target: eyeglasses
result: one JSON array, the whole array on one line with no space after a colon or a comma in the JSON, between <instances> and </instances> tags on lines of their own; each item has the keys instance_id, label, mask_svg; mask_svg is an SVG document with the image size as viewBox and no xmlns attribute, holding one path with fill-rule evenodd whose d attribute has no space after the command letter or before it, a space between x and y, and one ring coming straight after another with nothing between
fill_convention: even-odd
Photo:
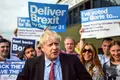
<instances>
[{"instance_id":1,"label":"eyeglasses","mask_svg":"<svg viewBox=\"0 0 120 80\"><path fill-rule=\"evenodd\" d=\"M90 53L92 53L92 50L90 49L84 49L83 52L84 53L88 51Z\"/></svg>"}]
</instances>

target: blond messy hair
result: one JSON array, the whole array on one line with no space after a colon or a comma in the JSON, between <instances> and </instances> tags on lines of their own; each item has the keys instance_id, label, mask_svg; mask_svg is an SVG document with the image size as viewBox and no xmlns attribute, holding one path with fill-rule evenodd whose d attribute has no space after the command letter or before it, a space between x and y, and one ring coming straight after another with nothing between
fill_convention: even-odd
<instances>
[{"instance_id":1,"label":"blond messy hair","mask_svg":"<svg viewBox=\"0 0 120 80\"><path fill-rule=\"evenodd\" d=\"M52 40L56 40L60 42L61 40L61 36L55 32L53 31L48 30L44 31L45 32L41 35L40 40L40 46L43 46L47 41Z\"/></svg>"}]
</instances>

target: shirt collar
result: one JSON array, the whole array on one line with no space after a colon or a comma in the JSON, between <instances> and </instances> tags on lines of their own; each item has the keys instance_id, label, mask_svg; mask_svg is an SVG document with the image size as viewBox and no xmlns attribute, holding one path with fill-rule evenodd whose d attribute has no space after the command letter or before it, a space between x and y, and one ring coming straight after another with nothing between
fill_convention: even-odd
<instances>
[{"instance_id":1,"label":"shirt collar","mask_svg":"<svg viewBox=\"0 0 120 80\"><path fill-rule=\"evenodd\" d=\"M47 59L45 55L45 64L48 68L49 67L52 61L49 60L48 57ZM55 64L56 65L58 65L59 67L60 63L59 55L56 60L53 61Z\"/></svg>"}]
</instances>

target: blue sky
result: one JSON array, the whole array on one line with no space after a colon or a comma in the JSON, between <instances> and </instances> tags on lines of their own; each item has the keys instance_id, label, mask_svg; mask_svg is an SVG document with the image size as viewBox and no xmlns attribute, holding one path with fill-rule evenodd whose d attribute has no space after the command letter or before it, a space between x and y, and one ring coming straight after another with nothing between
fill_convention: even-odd
<instances>
[{"instance_id":1,"label":"blue sky","mask_svg":"<svg viewBox=\"0 0 120 80\"><path fill-rule=\"evenodd\" d=\"M0 3L0 35L1 35L5 38L9 39L10 40L13 35L13 32L16 27L17 29L17 17L28 17L28 6L27 8L28 4L28 1L38 2L45 3L55 3L58 1L56 0L1 0Z\"/></svg>"}]
</instances>

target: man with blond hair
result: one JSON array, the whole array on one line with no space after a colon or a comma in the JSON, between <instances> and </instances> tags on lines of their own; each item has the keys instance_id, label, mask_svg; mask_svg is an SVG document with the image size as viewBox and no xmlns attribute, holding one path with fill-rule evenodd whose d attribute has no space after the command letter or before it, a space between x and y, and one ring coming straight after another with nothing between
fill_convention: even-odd
<instances>
[{"instance_id":1,"label":"man with blond hair","mask_svg":"<svg viewBox=\"0 0 120 80\"><path fill-rule=\"evenodd\" d=\"M27 60L23 69L22 73L22 77L24 77L24 80L92 80L91 76L89 74L86 70L84 66L82 64L79 59L76 55L72 55L60 53L60 46L61 36L59 35L55 32L48 30L47 30L41 35L40 39L40 43L41 49L43 53L43 54L38 57Z\"/></svg>"},{"instance_id":2,"label":"man with blond hair","mask_svg":"<svg viewBox=\"0 0 120 80\"><path fill-rule=\"evenodd\" d=\"M65 53L69 54L73 54L77 55L79 53L76 53L74 49L75 47L75 40L71 37L66 37L64 40Z\"/></svg>"}]
</instances>

